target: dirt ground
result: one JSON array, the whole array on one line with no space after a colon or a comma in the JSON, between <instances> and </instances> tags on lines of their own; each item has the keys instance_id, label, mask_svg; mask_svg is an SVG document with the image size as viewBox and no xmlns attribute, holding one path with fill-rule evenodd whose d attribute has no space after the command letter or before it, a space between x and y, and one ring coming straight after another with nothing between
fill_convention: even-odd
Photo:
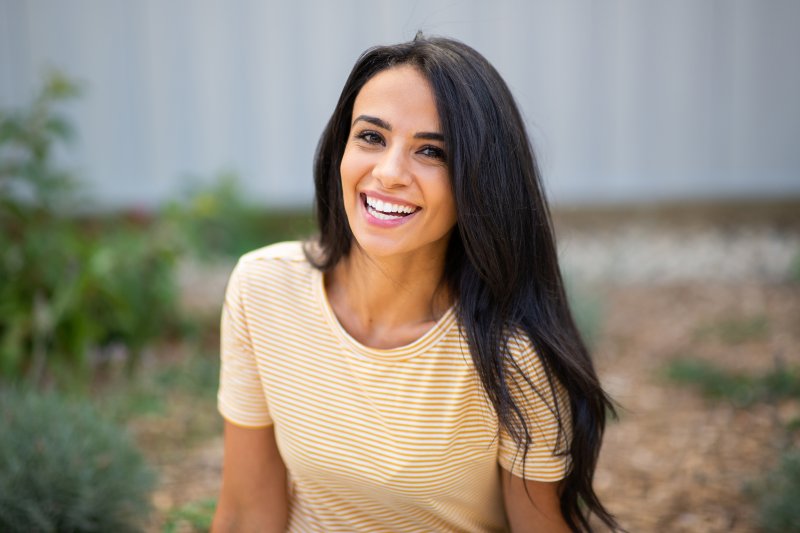
<instances>
[{"instance_id":1,"label":"dirt ground","mask_svg":"<svg viewBox=\"0 0 800 533\"><path fill-rule=\"evenodd\" d=\"M619 420L609 423L594 484L603 502L618 517L621 525L631 532L756 532L754 499L744 490L775 465L781 450L800 443L787 441L787 424L800 418L800 402L794 400L737 407L727 401L711 401L690 387L668 381L664 368L671 359L689 357L713 362L725 369L753 374L768 371L778 364L800 365L800 283L777 279L775 275L716 281L712 271L674 280L663 277L653 282L620 283L616 280L597 285L601 310L600 331L594 343L595 359L603 384L619 406ZM221 471L222 440L216 438L189 449L161 455L157 460L162 482L154 500L160 515L183 503L217 497ZM747 329L753 322L760 327Z\"/></svg>"},{"instance_id":2,"label":"dirt ground","mask_svg":"<svg viewBox=\"0 0 800 533\"><path fill-rule=\"evenodd\" d=\"M712 532L747 532L756 530L753 502L743 489L774 466L781 449L787 448L785 427L800 416L800 404L795 400L736 409L730 402L706 400L693 390L666 380L662 369L670 358L690 356L715 362L722 368L753 373L767 372L780 360L793 365L800 364L800 287L787 285L700 285L618 288L608 292L606 326L595 353L603 382L620 407L620 420L609 426L596 476L596 490L629 531ZM766 316L767 331L736 343L701 334L714 324Z\"/></svg>"}]
</instances>

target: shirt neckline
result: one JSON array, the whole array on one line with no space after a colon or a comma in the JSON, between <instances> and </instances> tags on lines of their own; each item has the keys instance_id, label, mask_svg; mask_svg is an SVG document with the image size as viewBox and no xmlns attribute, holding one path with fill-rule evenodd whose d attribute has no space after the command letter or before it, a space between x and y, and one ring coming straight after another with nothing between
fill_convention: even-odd
<instances>
[{"instance_id":1,"label":"shirt neckline","mask_svg":"<svg viewBox=\"0 0 800 533\"><path fill-rule=\"evenodd\" d=\"M408 359L425 352L438 343L448 332L456 322L455 313L455 305L451 305L429 330L415 340L408 344L393 348L387 349L376 348L365 345L350 335L341 324L331 306L325 289L323 272L314 268L314 289L323 315L331 330L342 343L353 351L363 356L385 360L393 360Z\"/></svg>"}]
</instances>

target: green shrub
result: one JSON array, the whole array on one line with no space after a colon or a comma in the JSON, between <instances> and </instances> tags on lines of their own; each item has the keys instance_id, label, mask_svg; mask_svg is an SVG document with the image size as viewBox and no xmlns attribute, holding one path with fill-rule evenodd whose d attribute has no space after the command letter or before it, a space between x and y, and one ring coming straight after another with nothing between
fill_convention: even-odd
<instances>
[{"instance_id":1,"label":"green shrub","mask_svg":"<svg viewBox=\"0 0 800 533\"><path fill-rule=\"evenodd\" d=\"M189 185L181 200L170 202L164 209L164 216L174 229L174 233L182 239L185 246L194 256L205 260L217 257L237 258L248 251L274 242L306 238L313 230L313 220L308 209L267 209L247 200L239 186L237 176L232 172L221 173L209 186Z\"/></svg>"},{"instance_id":2,"label":"green shrub","mask_svg":"<svg viewBox=\"0 0 800 533\"><path fill-rule=\"evenodd\" d=\"M69 402L60 397L13 389L0 394L0 531L12 533L36 531L105 532L139 531L143 528L150 512L149 494L155 479L125 431L104 420L89 405Z\"/></svg>"},{"instance_id":3,"label":"green shrub","mask_svg":"<svg viewBox=\"0 0 800 533\"><path fill-rule=\"evenodd\" d=\"M49 211L67 208L69 204L65 200L72 198L71 193L75 193L75 180L71 174L52 165L52 148L58 142L68 141L73 136L73 129L69 121L55 111L54 105L77 97L81 92L76 84L57 72L50 72L47 77L43 88L28 108L11 112L0 110L0 222L9 223L8 218L15 219L40 216Z\"/></svg>"},{"instance_id":4,"label":"green shrub","mask_svg":"<svg viewBox=\"0 0 800 533\"><path fill-rule=\"evenodd\" d=\"M9 380L27 378L35 382L54 380L60 384L85 386L93 368L110 346L124 345L129 368L134 367L143 348L180 322L176 313L177 287L174 279L175 243L168 233L153 231L146 233L139 227L118 225L108 230L92 230L75 218L74 207L80 200L78 183L70 174L56 167L51 159L55 143L68 140L72 130L68 122L55 112L56 105L78 93L77 88L61 75L52 74L30 108L12 112L0 112L0 317L0 377Z\"/></svg>"},{"instance_id":5,"label":"green shrub","mask_svg":"<svg viewBox=\"0 0 800 533\"><path fill-rule=\"evenodd\" d=\"M782 456L779 467L766 475L764 479L751 490L758 503L758 522L765 532L772 533L785 533L800 532L800 477L800 450L794 450L786 453Z\"/></svg>"}]
</instances>

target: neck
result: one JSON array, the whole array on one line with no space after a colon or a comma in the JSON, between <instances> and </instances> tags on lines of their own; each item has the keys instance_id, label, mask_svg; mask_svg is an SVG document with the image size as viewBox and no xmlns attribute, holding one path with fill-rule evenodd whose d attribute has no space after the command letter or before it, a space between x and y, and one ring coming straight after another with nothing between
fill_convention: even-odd
<instances>
[{"instance_id":1,"label":"neck","mask_svg":"<svg viewBox=\"0 0 800 533\"><path fill-rule=\"evenodd\" d=\"M356 337L369 342L373 340L395 338L397 342L385 341L377 344L395 344L404 342L399 337L415 337L418 332L428 328L445 313L451 302L450 291L440 284L444 270L444 257L422 259L413 257L374 258L367 255L355 244L348 255L331 272L326 282L329 300L341 323Z\"/></svg>"}]
</instances>

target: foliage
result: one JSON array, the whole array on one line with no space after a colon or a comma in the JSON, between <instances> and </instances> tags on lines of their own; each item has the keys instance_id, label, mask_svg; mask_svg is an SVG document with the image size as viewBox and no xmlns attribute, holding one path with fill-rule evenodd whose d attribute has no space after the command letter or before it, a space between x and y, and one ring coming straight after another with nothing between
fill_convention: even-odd
<instances>
[{"instance_id":1,"label":"foliage","mask_svg":"<svg viewBox=\"0 0 800 533\"><path fill-rule=\"evenodd\" d=\"M0 393L0 489L0 530L12 533L33 531L120 532L141 530L150 510L149 494L155 478L126 433L120 428L104 420L87 404L67 402L56 395L43 395L15 388Z\"/></svg>"},{"instance_id":2,"label":"foliage","mask_svg":"<svg viewBox=\"0 0 800 533\"><path fill-rule=\"evenodd\" d=\"M306 237L312 232L313 221L308 210L268 210L247 200L240 188L235 173L221 173L209 186L191 185L181 199L170 203L164 209L164 216L174 229L175 234L180 235L186 248L199 258L207 260L222 256L236 258L249 251L267 244Z\"/></svg>"},{"instance_id":3,"label":"foliage","mask_svg":"<svg viewBox=\"0 0 800 533\"><path fill-rule=\"evenodd\" d=\"M29 108L14 112L0 111L0 217L0 221L7 223L5 213L12 218L41 215L42 210L63 208L65 194L74 189L74 178L67 172L52 165L52 150L57 141L68 141L73 135L73 129L69 121L62 115L57 114L53 109L54 104L75 98L80 92L78 86L57 72L50 72L44 86ZM37 205L42 206L40 211L28 209Z\"/></svg>"},{"instance_id":4,"label":"foliage","mask_svg":"<svg viewBox=\"0 0 800 533\"><path fill-rule=\"evenodd\" d=\"M77 180L53 164L53 146L70 138L72 129L68 121L55 112L56 105L79 94L76 86L59 74L51 74L29 109L0 113L0 317L0 377L8 380L28 378L36 382L55 380L60 384L80 386L86 383L94 364L101 360L110 346L125 345L129 366L133 368L143 348L169 328L178 326L178 318L175 311L177 292L173 271L176 255L175 246L167 234L147 234L132 225L115 227L112 231L94 231L70 214L80 200Z\"/></svg>"},{"instance_id":5,"label":"foliage","mask_svg":"<svg viewBox=\"0 0 800 533\"><path fill-rule=\"evenodd\" d=\"M181 531L205 532L210 530L217 503L215 499L192 502L172 510L168 515L163 530L164 533L174 533Z\"/></svg>"},{"instance_id":6,"label":"foliage","mask_svg":"<svg viewBox=\"0 0 800 533\"><path fill-rule=\"evenodd\" d=\"M783 533L800 532L800 487L800 450L793 450L787 452L782 456L779 467L768 473L756 487L751 487L751 491L757 500L759 509L758 516L759 525L768 533Z\"/></svg>"},{"instance_id":7,"label":"foliage","mask_svg":"<svg viewBox=\"0 0 800 533\"><path fill-rule=\"evenodd\" d=\"M696 387L707 397L719 400L728 400L737 405L745 406L762 401L772 401L783 398L800 398L800 368L791 368L780 365L766 373L754 376L741 373L728 372L709 362L690 358L682 358L671 361L666 368L666 376L675 382Z\"/></svg>"}]
</instances>

